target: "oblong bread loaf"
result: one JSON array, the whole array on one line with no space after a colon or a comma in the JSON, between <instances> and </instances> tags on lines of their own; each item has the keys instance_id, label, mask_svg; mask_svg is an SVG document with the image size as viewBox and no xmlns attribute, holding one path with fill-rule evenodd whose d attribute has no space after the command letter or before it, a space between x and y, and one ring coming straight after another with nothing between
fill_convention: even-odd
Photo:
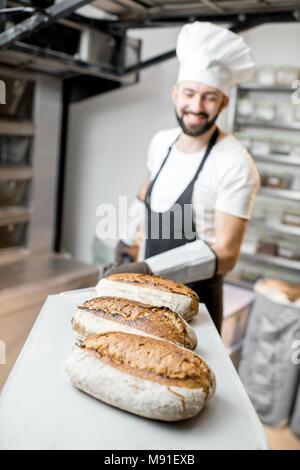
<instances>
[{"instance_id":1,"label":"oblong bread loaf","mask_svg":"<svg viewBox=\"0 0 300 470\"><path fill-rule=\"evenodd\" d=\"M79 306L72 320L72 325L74 333L79 340L84 340L89 336L107 331L121 331L154 336L162 338L180 345L189 349L195 349L197 345L197 338L195 333L188 323L177 314L166 307L158 307L128 299L117 297L104 296L92 299Z\"/></svg>"},{"instance_id":2,"label":"oblong bread loaf","mask_svg":"<svg viewBox=\"0 0 300 470\"><path fill-rule=\"evenodd\" d=\"M196 416L213 394L216 386L215 377L212 371L202 359L191 351L161 339L120 332L108 332L99 335L95 335L87 339L81 346L75 345L66 366L66 370L72 382L77 388L94 397L110 405L144 417L165 421L178 421Z\"/></svg>"},{"instance_id":3,"label":"oblong bread loaf","mask_svg":"<svg viewBox=\"0 0 300 470\"><path fill-rule=\"evenodd\" d=\"M95 289L95 295L100 296L115 296L127 298L156 306L166 306L186 320L190 320L198 313L199 297L193 290L182 284L166 279L161 276L157 276L131 273L113 274L100 280Z\"/></svg>"}]
</instances>

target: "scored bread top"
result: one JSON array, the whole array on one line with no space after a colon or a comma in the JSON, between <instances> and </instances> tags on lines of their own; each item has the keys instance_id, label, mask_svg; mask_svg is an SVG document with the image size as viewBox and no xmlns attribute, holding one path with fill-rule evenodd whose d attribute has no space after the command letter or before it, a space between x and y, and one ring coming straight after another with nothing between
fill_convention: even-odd
<instances>
[{"instance_id":1,"label":"scored bread top","mask_svg":"<svg viewBox=\"0 0 300 470\"><path fill-rule=\"evenodd\" d=\"M95 298L84 303L79 309L90 312L99 317L114 321L118 323L125 324L133 328L144 331L146 333L166 339L170 341L178 343L190 349L193 349L193 344L188 334L186 322L177 314L167 307L158 307L136 301L118 297L104 296Z\"/></svg>"},{"instance_id":2,"label":"scored bread top","mask_svg":"<svg viewBox=\"0 0 300 470\"><path fill-rule=\"evenodd\" d=\"M154 288L158 290L165 291L173 293L185 295L191 297L195 302L199 303L199 298L197 294L191 289L183 284L167 279L161 276L153 275L147 275L139 273L117 273L109 276L105 279L112 281L115 281L133 284L142 287Z\"/></svg>"},{"instance_id":3,"label":"scored bread top","mask_svg":"<svg viewBox=\"0 0 300 470\"><path fill-rule=\"evenodd\" d=\"M105 363L118 369L123 372L145 379L169 386L174 386L192 389L202 388L208 398L215 386L215 381L213 373L207 365L201 358L190 351L164 340L138 335L121 332L107 332L98 335L94 335L86 339L82 344L81 348L93 354L99 359Z\"/></svg>"}]
</instances>

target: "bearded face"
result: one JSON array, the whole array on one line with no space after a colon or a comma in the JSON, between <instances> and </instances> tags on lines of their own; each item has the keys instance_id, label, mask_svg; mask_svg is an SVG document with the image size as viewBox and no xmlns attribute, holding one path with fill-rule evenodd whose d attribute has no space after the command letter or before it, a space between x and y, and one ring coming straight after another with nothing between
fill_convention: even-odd
<instances>
[{"instance_id":1,"label":"bearded face","mask_svg":"<svg viewBox=\"0 0 300 470\"><path fill-rule=\"evenodd\" d=\"M216 120L221 110L226 106L228 99L220 90L197 82L182 82L173 88L172 93L173 102L175 106L175 111L178 122L183 132L188 135L194 137L202 135L212 127Z\"/></svg>"}]
</instances>

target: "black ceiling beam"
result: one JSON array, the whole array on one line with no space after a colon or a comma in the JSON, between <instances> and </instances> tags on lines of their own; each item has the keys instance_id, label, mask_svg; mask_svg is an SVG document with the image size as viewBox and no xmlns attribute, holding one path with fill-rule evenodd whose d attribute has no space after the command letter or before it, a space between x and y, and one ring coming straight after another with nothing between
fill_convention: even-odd
<instances>
[{"instance_id":1,"label":"black ceiling beam","mask_svg":"<svg viewBox=\"0 0 300 470\"><path fill-rule=\"evenodd\" d=\"M272 11L261 13L237 13L210 15L198 15L190 14L174 16L168 16L165 14L159 18L143 18L133 21L110 21L110 30L121 29L126 29L147 28L179 26L188 22L199 21L204 21L225 24L240 24L242 25L259 23L290 22L299 21L300 15L300 4L298 9L280 11ZM101 24L98 25L101 29Z\"/></svg>"},{"instance_id":2,"label":"black ceiling beam","mask_svg":"<svg viewBox=\"0 0 300 470\"><path fill-rule=\"evenodd\" d=\"M136 72L140 70L156 64L170 59L176 56L176 50L174 49L170 51L162 54L158 56L154 57L142 62L140 62L132 66L125 68L123 74L124 75Z\"/></svg>"},{"instance_id":3,"label":"black ceiling beam","mask_svg":"<svg viewBox=\"0 0 300 470\"><path fill-rule=\"evenodd\" d=\"M36 32L42 28L46 27L59 19L69 15L77 9L91 2L93 0L64 0L59 3L53 5L42 11L37 12L28 18L0 34L0 48L6 48L13 44L14 42L19 41L23 38L31 34Z\"/></svg>"},{"instance_id":4,"label":"black ceiling beam","mask_svg":"<svg viewBox=\"0 0 300 470\"><path fill-rule=\"evenodd\" d=\"M4 32L5 26L5 22L6 18L5 15L0 15L0 34L3 30ZM7 4L6 6L6 0L0 0L0 8L2 9L6 8Z\"/></svg>"},{"instance_id":5,"label":"black ceiling beam","mask_svg":"<svg viewBox=\"0 0 300 470\"><path fill-rule=\"evenodd\" d=\"M235 33L239 33L258 26L268 22L272 19L272 22L279 22L279 16L280 15L268 15L268 21L267 20L265 15L247 15L240 18L236 17L236 21L229 29ZM139 71L148 67L172 58L176 56L176 49L173 50L139 63L124 69L123 75ZM298 21L295 15L288 14L290 15L284 15L285 19L280 21ZM202 16L196 20L202 21ZM282 19L282 14L280 16Z\"/></svg>"}]
</instances>

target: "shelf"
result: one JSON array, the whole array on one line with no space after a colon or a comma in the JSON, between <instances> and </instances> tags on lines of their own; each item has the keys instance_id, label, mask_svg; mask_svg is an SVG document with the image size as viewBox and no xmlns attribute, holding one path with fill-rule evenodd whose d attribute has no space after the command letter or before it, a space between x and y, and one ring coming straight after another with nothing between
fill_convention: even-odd
<instances>
[{"instance_id":1,"label":"shelf","mask_svg":"<svg viewBox=\"0 0 300 470\"><path fill-rule=\"evenodd\" d=\"M258 161L260 161L277 164L276 163L293 166L299 166L300 169L300 157L293 157L288 155L280 154L269 154L265 156L255 155L256 154L251 154L254 159Z\"/></svg>"},{"instance_id":2,"label":"shelf","mask_svg":"<svg viewBox=\"0 0 300 470\"><path fill-rule=\"evenodd\" d=\"M236 113L238 94L240 91L240 97L244 96L249 92L279 93L289 93L290 95L295 91L291 86L287 86L276 84L269 86L251 82L242 84L237 87L237 93L235 97L235 111L232 117L232 129L236 130L247 131L252 134L250 127L255 131L260 131L269 130L268 134L275 136L285 133L294 138L292 134L293 131L300 131L300 122L295 120L291 122L288 122L277 119L271 121L265 120L258 120L254 117L239 117ZM247 247L245 246L241 248L240 260L242 272L249 270L250 274L253 270L262 273L260 277L267 273L276 272L279 278L284 278L300 276L300 260L292 260L276 256L266 255L262 253L251 253L246 251ZM300 228L281 223L280 220L274 221L268 216L266 220L260 220L252 218L249 223L249 231L256 232L260 229L274 234L278 237L289 239L300 243ZM271 165L280 165L278 170L292 174L299 174L300 168L300 157L292 156L288 154L270 153L264 156L256 155L248 150L259 167L259 162L264 163L266 167L272 168ZM290 200L290 206L293 202L300 203L300 190L294 189L289 189L273 188L261 185L256 198L268 197L273 199L273 204L287 204ZM251 283L251 275L248 279L239 279L239 273L233 273L233 279L229 276L226 281L236 285L252 289L255 282ZM249 93L248 98L254 99L254 94Z\"/></svg>"},{"instance_id":3,"label":"shelf","mask_svg":"<svg viewBox=\"0 0 300 470\"><path fill-rule=\"evenodd\" d=\"M14 262L22 261L24 258L28 257L29 253L29 249L22 247L10 247L8 248L2 248L0 251L0 266Z\"/></svg>"},{"instance_id":4,"label":"shelf","mask_svg":"<svg viewBox=\"0 0 300 470\"><path fill-rule=\"evenodd\" d=\"M33 168L28 166L24 166L6 165L0 164L0 181L13 180L28 180L32 179L33 175Z\"/></svg>"},{"instance_id":5,"label":"shelf","mask_svg":"<svg viewBox=\"0 0 300 470\"><path fill-rule=\"evenodd\" d=\"M0 120L0 135L7 136L33 136L35 132L35 125L28 121L19 121L13 120L15 121L5 120Z\"/></svg>"},{"instance_id":6,"label":"shelf","mask_svg":"<svg viewBox=\"0 0 300 470\"><path fill-rule=\"evenodd\" d=\"M263 195L268 196L285 199L285 200L300 201L300 191L295 191L287 189L283 189L271 188L261 186L258 192L258 195Z\"/></svg>"},{"instance_id":7,"label":"shelf","mask_svg":"<svg viewBox=\"0 0 300 470\"><path fill-rule=\"evenodd\" d=\"M251 120L249 120L240 118L236 120L236 124L239 126L257 127L265 129L276 129L291 130L295 130L299 131L300 129L300 122L290 122L288 123L276 121Z\"/></svg>"},{"instance_id":8,"label":"shelf","mask_svg":"<svg viewBox=\"0 0 300 470\"><path fill-rule=\"evenodd\" d=\"M1 208L0 206L0 226L5 226L9 224L16 224L29 222L31 218L31 210L27 208L21 207L16 207L9 207Z\"/></svg>"},{"instance_id":9,"label":"shelf","mask_svg":"<svg viewBox=\"0 0 300 470\"><path fill-rule=\"evenodd\" d=\"M293 236L300 237L300 228L292 226L285 224L271 222L267 223L266 222L253 219L249 222L249 227L253 226L264 229L273 230L281 234L291 235Z\"/></svg>"},{"instance_id":10,"label":"shelf","mask_svg":"<svg viewBox=\"0 0 300 470\"><path fill-rule=\"evenodd\" d=\"M258 254L260 253L251 254L243 252L241 252L240 258L243 259L254 261L262 262L263 263L290 269L300 271L300 261L291 260L279 257L271 256L272 255Z\"/></svg>"},{"instance_id":11,"label":"shelf","mask_svg":"<svg viewBox=\"0 0 300 470\"><path fill-rule=\"evenodd\" d=\"M251 91L274 92L285 92L294 93L292 92L296 90L290 86L277 84L271 85L265 85L258 83L244 83L246 84L241 84L239 85L239 89L247 91Z\"/></svg>"}]
</instances>

